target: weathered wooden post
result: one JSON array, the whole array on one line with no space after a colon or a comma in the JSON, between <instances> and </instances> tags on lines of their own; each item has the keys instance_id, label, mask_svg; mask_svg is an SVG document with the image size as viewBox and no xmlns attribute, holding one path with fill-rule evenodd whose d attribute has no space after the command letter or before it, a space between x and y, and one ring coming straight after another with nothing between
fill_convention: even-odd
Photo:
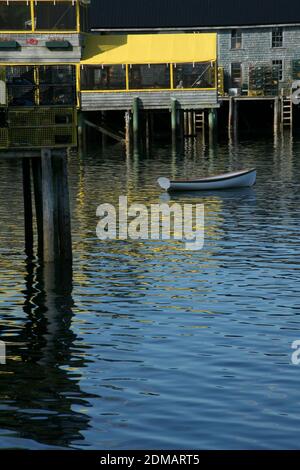
<instances>
[{"instance_id":1,"label":"weathered wooden post","mask_svg":"<svg viewBox=\"0 0 300 470\"><path fill-rule=\"evenodd\" d=\"M217 123L217 117L216 110L214 109L210 109L209 112L208 120L209 122L209 130L214 133L216 131Z\"/></svg>"},{"instance_id":2,"label":"weathered wooden post","mask_svg":"<svg viewBox=\"0 0 300 470\"><path fill-rule=\"evenodd\" d=\"M239 111L239 104L238 100L235 99L234 102L234 124L233 122L234 136L235 140L237 139L238 133L238 129Z\"/></svg>"},{"instance_id":3,"label":"weathered wooden post","mask_svg":"<svg viewBox=\"0 0 300 470\"><path fill-rule=\"evenodd\" d=\"M58 247L57 258L62 261L72 261L72 250L71 227L68 181L67 164L67 155L65 154L54 156L53 161L54 189L55 191L54 196L56 221L55 219L55 237L58 241L54 244Z\"/></svg>"},{"instance_id":4,"label":"weathered wooden post","mask_svg":"<svg viewBox=\"0 0 300 470\"><path fill-rule=\"evenodd\" d=\"M102 111L101 114L100 125L105 129L107 129L107 116L105 111ZM102 145L104 149L107 145L107 135L103 133L102 134Z\"/></svg>"},{"instance_id":5,"label":"weathered wooden post","mask_svg":"<svg viewBox=\"0 0 300 470\"><path fill-rule=\"evenodd\" d=\"M146 121L145 125L146 129L146 146L148 152L150 149L150 143L151 139L150 130L151 132L150 125L150 111L146 111L146 115L145 117Z\"/></svg>"},{"instance_id":6,"label":"weathered wooden post","mask_svg":"<svg viewBox=\"0 0 300 470\"><path fill-rule=\"evenodd\" d=\"M44 247L43 238L43 205L42 201L43 196L42 189L42 175L41 158L32 158L32 164L33 180L34 190L35 210L36 214L37 234L38 245L37 254L39 258L43 259L43 245Z\"/></svg>"},{"instance_id":7,"label":"weathered wooden post","mask_svg":"<svg viewBox=\"0 0 300 470\"><path fill-rule=\"evenodd\" d=\"M276 137L278 133L279 123L279 97L276 97L274 100L274 133Z\"/></svg>"},{"instance_id":8,"label":"weathered wooden post","mask_svg":"<svg viewBox=\"0 0 300 470\"><path fill-rule=\"evenodd\" d=\"M79 112L78 113L78 144L81 149L85 149L86 145L86 128L84 116L82 111L81 111Z\"/></svg>"},{"instance_id":9,"label":"weathered wooden post","mask_svg":"<svg viewBox=\"0 0 300 470\"><path fill-rule=\"evenodd\" d=\"M229 99L229 104L228 121L228 130L230 137L231 135L232 130L233 112L233 105L234 101L232 95Z\"/></svg>"},{"instance_id":10,"label":"weathered wooden post","mask_svg":"<svg viewBox=\"0 0 300 470\"><path fill-rule=\"evenodd\" d=\"M130 130L131 124L131 114L129 110L125 112L125 139L127 144L130 144L131 136L131 128Z\"/></svg>"},{"instance_id":11,"label":"weathered wooden post","mask_svg":"<svg viewBox=\"0 0 300 470\"><path fill-rule=\"evenodd\" d=\"M133 101L133 132L135 137L138 138L139 130L139 98L137 97L135 97Z\"/></svg>"},{"instance_id":12,"label":"weathered wooden post","mask_svg":"<svg viewBox=\"0 0 300 470\"><path fill-rule=\"evenodd\" d=\"M24 208L24 218L25 240L25 253L29 258L33 257L33 244L34 240L33 231L33 213L32 206L31 185L31 181L30 158L25 157L22 161L23 173L23 186Z\"/></svg>"},{"instance_id":13,"label":"weathered wooden post","mask_svg":"<svg viewBox=\"0 0 300 470\"><path fill-rule=\"evenodd\" d=\"M188 133L189 137L192 137L193 135L193 121L192 112L190 109L188 112Z\"/></svg>"},{"instance_id":14,"label":"weathered wooden post","mask_svg":"<svg viewBox=\"0 0 300 470\"><path fill-rule=\"evenodd\" d=\"M50 149L43 149L41 152L41 193L39 187L39 179L36 177L36 206L42 215L42 221L43 243L43 254L42 258L45 263L50 263L57 260L64 261L72 261L72 252L71 229L69 199L67 166L67 158L65 153L53 155ZM41 208L39 199L40 195L42 197Z\"/></svg>"},{"instance_id":15,"label":"weathered wooden post","mask_svg":"<svg viewBox=\"0 0 300 470\"><path fill-rule=\"evenodd\" d=\"M55 244L54 209L54 187L53 182L52 159L52 154L50 149L42 149L41 152L42 180L42 196L43 218L43 258L44 262L55 262Z\"/></svg>"},{"instance_id":16,"label":"weathered wooden post","mask_svg":"<svg viewBox=\"0 0 300 470\"><path fill-rule=\"evenodd\" d=\"M133 100L133 134L134 148L137 152L138 154L139 140L139 129L140 125L139 118L139 99L140 98L136 97Z\"/></svg>"},{"instance_id":17,"label":"weathered wooden post","mask_svg":"<svg viewBox=\"0 0 300 470\"><path fill-rule=\"evenodd\" d=\"M176 139L177 135L177 101L175 98L171 98L171 125L172 135L172 139Z\"/></svg>"}]
</instances>

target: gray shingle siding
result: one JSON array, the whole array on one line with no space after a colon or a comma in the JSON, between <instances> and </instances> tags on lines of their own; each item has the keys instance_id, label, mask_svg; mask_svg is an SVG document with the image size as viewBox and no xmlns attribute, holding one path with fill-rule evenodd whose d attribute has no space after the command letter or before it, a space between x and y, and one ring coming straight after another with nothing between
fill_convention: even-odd
<instances>
[{"instance_id":1,"label":"gray shingle siding","mask_svg":"<svg viewBox=\"0 0 300 470\"><path fill-rule=\"evenodd\" d=\"M300 26L283 27L283 48L272 48L272 28L256 28L242 29L242 49L231 49L231 30L222 30L218 32L218 47L219 65L224 67L225 73L225 80L230 87L231 62L242 62L243 78L243 83L248 83L248 79L249 65L260 65L271 64L273 60L283 60L283 78L282 85L290 84L292 77L291 64L293 60L300 60Z\"/></svg>"}]
</instances>

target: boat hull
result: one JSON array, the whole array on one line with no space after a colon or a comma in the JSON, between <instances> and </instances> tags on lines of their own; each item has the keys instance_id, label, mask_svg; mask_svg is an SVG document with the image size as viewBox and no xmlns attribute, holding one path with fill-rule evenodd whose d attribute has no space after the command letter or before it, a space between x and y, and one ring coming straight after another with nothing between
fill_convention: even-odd
<instances>
[{"instance_id":1,"label":"boat hull","mask_svg":"<svg viewBox=\"0 0 300 470\"><path fill-rule=\"evenodd\" d=\"M166 178L162 178L158 180L158 182L162 189L169 191L195 191L218 190L251 187L255 185L256 181L257 174L256 170L250 170L242 172L232 173L211 178L201 179L203 180L171 181Z\"/></svg>"}]
</instances>

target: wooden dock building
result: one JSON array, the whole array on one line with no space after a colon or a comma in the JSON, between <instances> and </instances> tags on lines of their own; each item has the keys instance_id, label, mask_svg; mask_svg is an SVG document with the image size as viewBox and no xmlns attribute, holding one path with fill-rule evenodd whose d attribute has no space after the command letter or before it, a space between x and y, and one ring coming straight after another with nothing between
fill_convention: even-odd
<instances>
[{"instance_id":1,"label":"wooden dock building","mask_svg":"<svg viewBox=\"0 0 300 470\"><path fill-rule=\"evenodd\" d=\"M100 2L96 0L0 0L0 154L23 160L26 250L30 257L33 252L33 220L32 193L34 197L37 219L38 249L45 261L54 261L57 257L68 259L72 258L66 163L66 150L84 139L85 124L116 140L138 142L139 135L147 136L151 134L154 113L164 112L168 117L173 139L204 133L206 126L214 136L218 115L226 114L226 128L236 134L240 118L249 116L249 104L255 105L255 113L259 115L261 106L266 104L275 133L286 127L292 129L294 117L300 116L299 107L292 98L300 89L300 15L297 3L293 0L287 4L282 0L245 3L229 0L225 3L220 0L152 1L148 3L139 0ZM106 120L106 113L123 113L122 129L111 129Z\"/></svg>"},{"instance_id":2,"label":"wooden dock building","mask_svg":"<svg viewBox=\"0 0 300 470\"><path fill-rule=\"evenodd\" d=\"M71 235L67 170L67 149L77 145L78 74L82 52L81 37L86 28L86 17L89 5L87 1L67 0L46 1L42 0L0 0L0 157L19 158L23 169L24 210L25 220L25 243L26 253L30 259L34 254L33 201L35 206L37 241L37 253L44 262L53 262L57 260L68 261L72 259Z\"/></svg>"},{"instance_id":3,"label":"wooden dock building","mask_svg":"<svg viewBox=\"0 0 300 470\"><path fill-rule=\"evenodd\" d=\"M300 16L298 4L295 0L288 2L281 0L273 0L244 2L213 0L175 0L171 2L154 0L147 4L138 0L131 0L124 9L122 0L113 0L101 6L96 2L92 3L90 28L94 33L109 34L116 34L175 33L206 33L213 32L217 34L217 56L219 71L219 102L221 106L220 113L226 108L228 115L228 126L233 126L231 119L238 115L238 107L245 117L255 104L258 116L263 105L270 109L269 120L273 124L272 113L274 113L274 129L282 127L292 127L294 117L299 115L299 109L291 100L292 93L299 87L300 71Z\"/></svg>"}]
</instances>

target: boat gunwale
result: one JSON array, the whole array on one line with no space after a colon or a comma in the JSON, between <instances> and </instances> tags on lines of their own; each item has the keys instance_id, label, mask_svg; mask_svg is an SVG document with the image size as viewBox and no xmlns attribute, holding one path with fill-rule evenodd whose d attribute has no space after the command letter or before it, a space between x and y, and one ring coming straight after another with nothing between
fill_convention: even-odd
<instances>
[{"instance_id":1,"label":"boat gunwale","mask_svg":"<svg viewBox=\"0 0 300 470\"><path fill-rule=\"evenodd\" d=\"M195 184L199 183L203 184L208 183L221 182L240 177L242 177L255 172L257 171L256 168L252 169L234 173L230 173L218 176L215 176L197 180L170 180L171 185L182 184Z\"/></svg>"}]
</instances>

